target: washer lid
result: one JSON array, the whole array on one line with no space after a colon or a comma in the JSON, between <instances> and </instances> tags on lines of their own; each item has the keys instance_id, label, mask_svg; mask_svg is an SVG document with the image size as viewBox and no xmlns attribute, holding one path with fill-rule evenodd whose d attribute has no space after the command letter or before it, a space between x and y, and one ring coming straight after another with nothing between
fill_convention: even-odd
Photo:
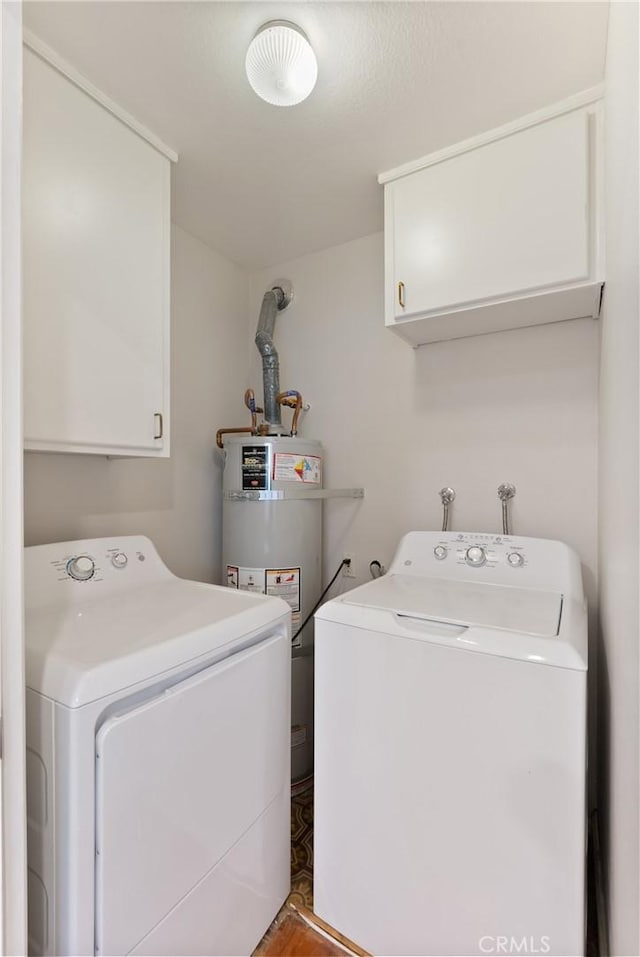
<instances>
[{"instance_id":1,"label":"washer lid","mask_svg":"<svg viewBox=\"0 0 640 957\"><path fill-rule=\"evenodd\" d=\"M559 633L563 602L562 594L509 586L445 579L400 575L388 575L349 593L342 598L343 603L387 610L402 615L473 627L485 627L547 638L557 637Z\"/></svg>"},{"instance_id":2,"label":"washer lid","mask_svg":"<svg viewBox=\"0 0 640 957\"><path fill-rule=\"evenodd\" d=\"M285 623L290 609L281 599L232 590L224 587L180 580L172 576L160 582L154 582L75 605L51 605L27 608L26 625L26 675L28 687L72 709L163 675L181 666L198 668L199 659L219 658L249 644L277 625Z\"/></svg>"}]
</instances>

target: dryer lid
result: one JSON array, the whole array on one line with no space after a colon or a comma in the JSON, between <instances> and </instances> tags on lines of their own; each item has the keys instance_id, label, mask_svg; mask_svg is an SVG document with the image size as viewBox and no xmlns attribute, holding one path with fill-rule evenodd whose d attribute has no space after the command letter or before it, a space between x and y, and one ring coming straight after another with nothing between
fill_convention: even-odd
<instances>
[{"instance_id":1,"label":"dryer lid","mask_svg":"<svg viewBox=\"0 0 640 957\"><path fill-rule=\"evenodd\" d=\"M558 593L487 583L391 574L342 596L343 603L387 610L400 615L433 620L470 627L490 628L547 638L558 637L562 613L563 596Z\"/></svg>"},{"instance_id":2,"label":"dryer lid","mask_svg":"<svg viewBox=\"0 0 640 957\"><path fill-rule=\"evenodd\" d=\"M163 579L76 605L28 606L26 620L26 678L28 687L73 709L119 692L130 691L155 679L159 680L180 668L187 670L226 656L259 640L279 627L285 627L290 608L280 599L201 583L184 581L168 575Z\"/></svg>"}]
</instances>

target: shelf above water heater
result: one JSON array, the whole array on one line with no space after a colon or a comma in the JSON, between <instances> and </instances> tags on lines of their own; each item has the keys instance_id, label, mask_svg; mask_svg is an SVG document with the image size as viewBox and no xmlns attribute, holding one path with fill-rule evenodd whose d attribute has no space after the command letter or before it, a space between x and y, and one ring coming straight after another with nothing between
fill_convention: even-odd
<instances>
[{"instance_id":1,"label":"shelf above water heater","mask_svg":"<svg viewBox=\"0 0 640 957\"><path fill-rule=\"evenodd\" d=\"M316 499L345 498L364 499L364 488L338 489L312 489L295 487L290 489L268 490L226 490L223 494L224 499L228 501L270 501Z\"/></svg>"}]
</instances>

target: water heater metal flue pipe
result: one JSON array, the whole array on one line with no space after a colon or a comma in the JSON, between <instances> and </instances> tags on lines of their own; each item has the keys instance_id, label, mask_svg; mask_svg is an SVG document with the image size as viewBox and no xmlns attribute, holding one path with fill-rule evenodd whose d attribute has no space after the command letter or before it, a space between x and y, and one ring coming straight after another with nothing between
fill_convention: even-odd
<instances>
[{"instance_id":1,"label":"water heater metal flue pipe","mask_svg":"<svg viewBox=\"0 0 640 957\"><path fill-rule=\"evenodd\" d=\"M273 343L274 326L277 313L288 306L292 297L290 283L288 289L278 284L264 294L255 339L256 346L262 357L264 404L264 420L267 434L273 434L273 428L277 432L281 432L281 412L277 397L280 391L279 378L279 362L278 353Z\"/></svg>"}]
</instances>

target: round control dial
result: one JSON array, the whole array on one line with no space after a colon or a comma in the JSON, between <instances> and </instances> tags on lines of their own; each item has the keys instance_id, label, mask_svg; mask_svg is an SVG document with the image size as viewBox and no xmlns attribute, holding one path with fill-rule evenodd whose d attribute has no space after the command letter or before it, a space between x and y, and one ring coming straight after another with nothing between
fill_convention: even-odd
<instances>
[{"instance_id":1,"label":"round control dial","mask_svg":"<svg viewBox=\"0 0 640 957\"><path fill-rule=\"evenodd\" d=\"M437 545L434 549L434 555L437 560L444 560L447 556L447 548L442 545Z\"/></svg>"},{"instance_id":2,"label":"round control dial","mask_svg":"<svg viewBox=\"0 0 640 957\"><path fill-rule=\"evenodd\" d=\"M513 552L507 555L507 560L510 565L514 567L521 567L524 563L524 557L521 553Z\"/></svg>"},{"instance_id":3,"label":"round control dial","mask_svg":"<svg viewBox=\"0 0 640 957\"><path fill-rule=\"evenodd\" d=\"M120 552L113 555L111 559L113 566L119 569L124 568L128 563L128 559L125 553Z\"/></svg>"},{"instance_id":4,"label":"round control dial","mask_svg":"<svg viewBox=\"0 0 640 957\"><path fill-rule=\"evenodd\" d=\"M90 579L95 574L95 562L89 556L81 555L73 558L68 561L66 566L67 574L73 579L79 581L85 581Z\"/></svg>"},{"instance_id":5,"label":"round control dial","mask_svg":"<svg viewBox=\"0 0 640 957\"><path fill-rule=\"evenodd\" d=\"M468 565L476 567L480 567L484 565L486 561L486 553L484 548L480 546L472 546L467 549L465 556L465 559Z\"/></svg>"}]
</instances>

